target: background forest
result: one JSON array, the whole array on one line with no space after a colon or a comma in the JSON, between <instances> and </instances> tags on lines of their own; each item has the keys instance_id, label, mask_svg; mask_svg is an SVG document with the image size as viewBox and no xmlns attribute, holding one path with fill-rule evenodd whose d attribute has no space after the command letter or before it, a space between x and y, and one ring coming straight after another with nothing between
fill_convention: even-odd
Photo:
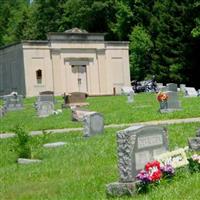
<instances>
[{"instance_id":1,"label":"background forest","mask_svg":"<svg viewBox=\"0 0 200 200\"><path fill-rule=\"evenodd\" d=\"M200 0L31 0L0 0L0 46L2 46L22 40L45 40L47 32L61 32L76 27L87 30L89 32L107 32L106 40L121 40L130 41L130 56L131 78L141 80L150 78L154 73L158 82L168 83L167 82L185 83L189 86L194 86L200 89Z\"/></svg>"}]
</instances>

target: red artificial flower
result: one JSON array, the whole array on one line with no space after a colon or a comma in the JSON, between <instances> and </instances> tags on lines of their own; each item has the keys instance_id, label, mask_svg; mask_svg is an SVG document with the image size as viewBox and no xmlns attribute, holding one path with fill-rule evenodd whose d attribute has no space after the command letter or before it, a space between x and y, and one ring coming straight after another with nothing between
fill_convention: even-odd
<instances>
[{"instance_id":1,"label":"red artificial flower","mask_svg":"<svg viewBox=\"0 0 200 200\"><path fill-rule=\"evenodd\" d=\"M149 173L150 177L150 178L152 181L156 181L160 180L160 179L162 175L161 169L160 168L160 164L159 162L155 160L156 161L150 162L148 162L145 166L145 170Z\"/></svg>"},{"instance_id":2,"label":"red artificial flower","mask_svg":"<svg viewBox=\"0 0 200 200\"><path fill-rule=\"evenodd\" d=\"M168 99L168 95L167 94L163 92L159 92L157 96L157 100L160 102L166 101Z\"/></svg>"}]
</instances>

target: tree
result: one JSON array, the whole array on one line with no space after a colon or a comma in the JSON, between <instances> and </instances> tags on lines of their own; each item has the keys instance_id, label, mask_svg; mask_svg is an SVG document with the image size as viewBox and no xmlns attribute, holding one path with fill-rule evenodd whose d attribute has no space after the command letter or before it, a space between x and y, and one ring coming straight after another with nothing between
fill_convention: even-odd
<instances>
[{"instance_id":1,"label":"tree","mask_svg":"<svg viewBox=\"0 0 200 200\"><path fill-rule=\"evenodd\" d=\"M147 31L146 31L144 27L139 26L135 26L130 36L130 52L131 72L132 78L142 80L149 74L151 74L151 64L150 53L152 49L153 45L151 38Z\"/></svg>"}]
</instances>

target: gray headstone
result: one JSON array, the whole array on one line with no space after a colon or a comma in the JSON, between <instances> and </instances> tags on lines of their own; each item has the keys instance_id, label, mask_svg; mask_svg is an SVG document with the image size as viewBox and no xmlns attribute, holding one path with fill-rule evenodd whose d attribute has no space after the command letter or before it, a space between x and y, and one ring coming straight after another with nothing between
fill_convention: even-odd
<instances>
[{"instance_id":1,"label":"gray headstone","mask_svg":"<svg viewBox=\"0 0 200 200\"><path fill-rule=\"evenodd\" d=\"M178 92L177 91L177 84L173 83L168 83L167 85L168 91Z\"/></svg>"},{"instance_id":2,"label":"gray headstone","mask_svg":"<svg viewBox=\"0 0 200 200\"><path fill-rule=\"evenodd\" d=\"M198 92L198 96L200 96L200 89L198 89L197 94Z\"/></svg>"},{"instance_id":3,"label":"gray headstone","mask_svg":"<svg viewBox=\"0 0 200 200\"><path fill-rule=\"evenodd\" d=\"M39 163L41 162L41 160L35 159L28 159L20 158L16 161L20 164L26 164Z\"/></svg>"},{"instance_id":4,"label":"gray headstone","mask_svg":"<svg viewBox=\"0 0 200 200\"><path fill-rule=\"evenodd\" d=\"M129 95L134 93L134 91L132 87L130 86L125 86L121 88L121 93L124 95Z\"/></svg>"},{"instance_id":5,"label":"gray headstone","mask_svg":"<svg viewBox=\"0 0 200 200\"><path fill-rule=\"evenodd\" d=\"M46 117L53 114L54 110L54 106L53 102L49 102L41 101L42 102L38 102L37 107L38 116L41 117Z\"/></svg>"},{"instance_id":6,"label":"gray headstone","mask_svg":"<svg viewBox=\"0 0 200 200\"><path fill-rule=\"evenodd\" d=\"M83 120L84 125L84 129L83 132L85 137L87 137L97 134L102 134L104 130L104 121L103 116L99 113L94 112L84 115Z\"/></svg>"},{"instance_id":7,"label":"gray headstone","mask_svg":"<svg viewBox=\"0 0 200 200\"><path fill-rule=\"evenodd\" d=\"M197 97L198 94L194 87L186 87L185 90L185 97Z\"/></svg>"},{"instance_id":8,"label":"gray headstone","mask_svg":"<svg viewBox=\"0 0 200 200\"><path fill-rule=\"evenodd\" d=\"M189 148L196 151L200 151L200 137L195 137L193 138L189 138L188 140Z\"/></svg>"},{"instance_id":9,"label":"gray headstone","mask_svg":"<svg viewBox=\"0 0 200 200\"><path fill-rule=\"evenodd\" d=\"M52 143L48 143L43 145L45 148L54 148L62 146L66 144L66 142L56 142Z\"/></svg>"},{"instance_id":10,"label":"gray headstone","mask_svg":"<svg viewBox=\"0 0 200 200\"><path fill-rule=\"evenodd\" d=\"M160 155L168 150L168 140L167 131L163 127L155 126L134 126L121 131L117 132L118 154L118 162L120 177L120 182L130 182L136 180L136 176L140 170L144 169L146 163L153 160L155 156Z\"/></svg>"},{"instance_id":11,"label":"gray headstone","mask_svg":"<svg viewBox=\"0 0 200 200\"><path fill-rule=\"evenodd\" d=\"M5 111L4 107L1 107L0 105L0 118L1 118L5 115Z\"/></svg>"},{"instance_id":12,"label":"gray headstone","mask_svg":"<svg viewBox=\"0 0 200 200\"><path fill-rule=\"evenodd\" d=\"M181 110L181 106L179 101L178 100L178 94L177 92L169 91L164 92L168 95L168 99L166 101L160 102L160 112L172 112L177 110Z\"/></svg>"},{"instance_id":13,"label":"gray headstone","mask_svg":"<svg viewBox=\"0 0 200 200\"><path fill-rule=\"evenodd\" d=\"M198 129L196 135L196 137L200 137L200 129Z\"/></svg>"},{"instance_id":14,"label":"gray headstone","mask_svg":"<svg viewBox=\"0 0 200 200\"><path fill-rule=\"evenodd\" d=\"M131 94L127 95L127 101L128 103L132 103L134 100L134 94L133 93L129 93Z\"/></svg>"},{"instance_id":15,"label":"gray headstone","mask_svg":"<svg viewBox=\"0 0 200 200\"><path fill-rule=\"evenodd\" d=\"M54 102L54 96L52 95L41 95L37 97L37 101L47 101L55 103Z\"/></svg>"},{"instance_id":16,"label":"gray headstone","mask_svg":"<svg viewBox=\"0 0 200 200\"><path fill-rule=\"evenodd\" d=\"M19 110L23 108L23 96L21 95L6 95L8 96L4 96L4 107L5 107L7 111L12 111Z\"/></svg>"},{"instance_id":17,"label":"gray headstone","mask_svg":"<svg viewBox=\"0 0 200 200\"><path fill-rule=\"evenodd\" d=\"M185 92L186 85L184 84L180 84L180 90L183 92Z\"/></svg>"}]
</instances>

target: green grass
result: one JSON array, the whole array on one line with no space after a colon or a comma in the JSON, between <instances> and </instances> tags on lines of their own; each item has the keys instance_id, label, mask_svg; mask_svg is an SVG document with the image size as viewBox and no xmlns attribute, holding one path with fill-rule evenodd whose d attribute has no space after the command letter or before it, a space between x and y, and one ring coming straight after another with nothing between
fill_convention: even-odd
<instances>
[{"instance_id":1,"label":"green grass","mask_svg":"<svg viewBox=\"0 0 200 200\"><path fill-rule=\"evenodd\" d=\"M90 110L99 112L103 114L105 119L105 124L114 124L127 123L142 122L154 120L161 120L181 118L200 117L200 98L185 98L180 95L179 98L183 108L183 110L171 113L162 114L158 112L159 106L155 94L136 94L134 103L128 104L127 101L127 97L123 96L95 97L89 97L87 100L89 103L88 109ZM34 98L28 98L24 100L25 109L18 111L12 112L8 112L4 118L0 119L0 132L12 131L17 124L22 123L26 126L28 130L41 130L57 128L78 127L82 126L80 122L71 122L71 113L69 109L64 109L63 113L59 115L53 115L46 118L38 118L36 111L33 106ZM56 106L59 109L63 100L59 97L57 98L58 102Z\"/></svg>"},{"instance_id":2,"label":"green grass","mask_svg":"<svg viewBox=\"0 0 200 200\"><path fill-rule=\"evenodd\" d=\"M42 164L35 164L24 166L15 163L17 156L13 148L15 144L15 138L0 140L0 150L1 154L0 163L0 199L5 200L73 200L95 199L96 200L107 199L105 192L105 185L118 180L117 156L116 141L116 133L117 129L105 129L104 134L88 138L83 138L81 132L77 132L71 133L50 135L44 138L41 136L32 138L33 143L37 140L40 145L44 142L63 141L68 142L65 146L54 149L45 149L41 147L33 148L34 157L43 158ZM189 174L187 171L178 173L175 178L171 183L164 183L156 188L147 195L139 195L131 198L125 197L115 199L129 199L150 200L154 199L158 200L163 199L169 200L170 199L177 200L184 199L198 200L199 196L200 174ZM198 127L200 127L200 123L193 123L189 124L183 124L167 126L169 137L169 146L172 151L177 147L185 147L187 144L187 137L194 136Z\"/></svg>"}]
</instances>

